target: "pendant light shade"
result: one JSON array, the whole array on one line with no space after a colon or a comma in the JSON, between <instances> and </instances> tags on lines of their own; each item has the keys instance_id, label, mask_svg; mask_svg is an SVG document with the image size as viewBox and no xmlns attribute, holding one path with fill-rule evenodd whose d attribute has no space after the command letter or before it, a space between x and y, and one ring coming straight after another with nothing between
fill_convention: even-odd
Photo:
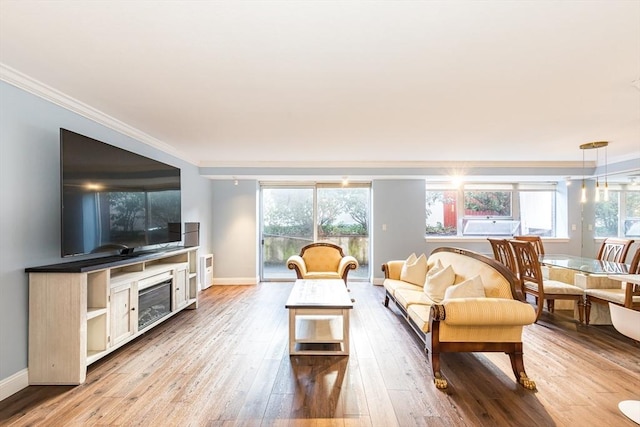
<instances>
[{"instance_id":1,"label":"pendant light shade","mask_svg":"<svg viewBox=\"0 0 640 427\"><path fill-rule=\"evenodd\" d=\"M581 203L587 202L586 182L585 173L585 151L587 150L596 149L596 166L599 159L599 148L605 148L605 162L604 187L603 196L605 201L609 200L607 173L607 147L609 143L606 141L597 141L583 144L579 147L583 152L583 159L582 161L583 173L581 195ZM601 190L599 176L596 176L596 181L594 199L595 202L599 202Z\"/></svg>"}]
</instances>

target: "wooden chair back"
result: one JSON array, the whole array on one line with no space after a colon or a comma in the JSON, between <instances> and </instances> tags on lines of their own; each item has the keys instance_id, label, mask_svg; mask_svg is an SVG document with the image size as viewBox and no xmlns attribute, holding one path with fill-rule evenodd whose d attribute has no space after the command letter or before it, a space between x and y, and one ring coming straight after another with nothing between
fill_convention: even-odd
<instances>
[{"instance_id":1,"label":"wooden chair back","mask_svg":"<svg viewBox=\"0 0 640 427\"><path fill-rule=\"evenodd\" d=\"M636 250L634 257L632 259L629 270L629 274L640 274L640 245Z\"/></svg>"},{"instance_id":2,"label":"wooden chair back","mask_svg":"<svg viewBox=\"0 0 640 427\"><path fill-rule=\"evenodd\" d=\"M543 276L539 258L532 243L528 241L510 240L509 242L512 248L518 269L520 278L523 283L527 281L537 283L540 292L543 290Z\"/></svg>"},{"instance_id":3,"label":"wooden chair back","mask_svg":"<svg viewBox=\"0 0 640 427\"><path fill-rule=\"evenodd\" d=\"M518 276L518 270L516 262L514 257L513 250L507 239L488 238L487 240L490 242L495 260L496 260L504 265L512 271L517 278Z\"/></svg>"},{"instance_id":4,"label":"wooden chair back","mask_svg":"<svg viewBox=\"0 0 640 427\"><path fill-rule=\"evenodd\" d=\"M529 241L510 240L509 243L512 247L519 273L523 294L532 294L536 299L536 323L540 317L543 309L545 297L544 286L544 279L538 255L534 248L533 244ZM535 291L529 288L525 283L531 282L537 285Z\"/></svg>"},{"instance_id":5,"label":"wooden chair back","mask_svg":"<svg viewBox=\"0 0 640 427\"><path fill-rule=\"evenodd\" d=\"M528 241L532 243L535 249L539 256L543 256L545 253L543 243L541 237L536 235L518 235L520 236L516 236L512 237L516 240L523 241Z\"/></svg>"},{"instance_id":6,"label":"wooden chair back","mask_svg":"<svg viewBox=\"0 0 640 427\"><path fill-rule=\"evenodd\" d=\"M599 260L613 262L624 263L628 252L634 240L630 239L610 238L606 238L601 245L596 258Z\"/></svg>"}]
</instances>

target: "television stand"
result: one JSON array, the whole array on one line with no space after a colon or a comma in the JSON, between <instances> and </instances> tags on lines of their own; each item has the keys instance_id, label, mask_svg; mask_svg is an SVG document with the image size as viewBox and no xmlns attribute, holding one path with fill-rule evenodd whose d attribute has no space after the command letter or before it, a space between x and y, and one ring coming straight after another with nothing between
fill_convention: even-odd
<instances>
[{"instance_id":1,"label":"television stand","mask_svg":"<svg viewBox=\"0 0 640 427\"><path fill-rule=\"evenodd\" d=\"M25 269L29 276L29 341L28 372L30 385L77 385L85 382L87 366L126 344L184 309L196 309L198 304L197 246L133 257L120 256L35 267ZM167 302L161 318L147 324L143 318L143 307L149 304L148 293L158 288Z\"/></svg>"}]
</instances>

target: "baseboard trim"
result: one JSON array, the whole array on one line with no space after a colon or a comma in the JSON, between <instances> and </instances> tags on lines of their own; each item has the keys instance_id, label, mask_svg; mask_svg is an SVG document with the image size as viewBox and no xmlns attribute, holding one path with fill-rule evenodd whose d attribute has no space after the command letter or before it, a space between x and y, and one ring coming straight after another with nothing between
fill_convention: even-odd
<instances>
[{"instance_id":1,"label":"baseboard trim","mask_svg":"<svg viewBox=\"0 0 640 427\"><path fill-rule=\"evenodd\" d=\"M28 369L24 369L0 381L0 401L4 400L17 392L29 386L28 373Z\"/></svg>"},{"instance_id":2,"label":"baseboard trim","mask_svg":"<svg viewBox=\"0 0 640 427\"><path fill-rule=\"evenodd\" d=\"M260 282L258 277L249 277L245 278L239 277L241 278L213 278L213 286L220 285L256 285Z\"/></svg>"}]
</instances>

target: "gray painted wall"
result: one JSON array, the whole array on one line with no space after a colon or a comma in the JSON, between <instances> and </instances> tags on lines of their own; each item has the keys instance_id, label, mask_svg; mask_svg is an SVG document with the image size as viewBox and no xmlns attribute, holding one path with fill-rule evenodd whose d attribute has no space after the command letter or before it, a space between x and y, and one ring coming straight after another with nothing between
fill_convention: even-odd
<instances>
[{"instance_id":1,"label":"gray painted wall","mask_svg":"<svg viewBox=\"0 0 640 427\"><path fill-rule=\"evenodd\" d=\"M490 253L491 249L487 239L449 239L441 240L424 238L425 216L425 187L423 179L383 179L372 181L372 222L371 237L373 253L371 267L374 280L383 278L380 264L392 259L405 259L411 252L428 254L434 249L441 246L455 246L483 253ZM239 180L237 187L232 180L218 180L213 183L214 214L211 227L214 255L214 284L253 284L259 279L259 221L258 206L259 182L255 180ZM560 216L567 218L568 224L576 224L577 230L572 232L570 225L567 237L555 240L547 240L544 245L548 253L564 253L581 255L581 209L569 209ZM579 206L579 187L563 187L560 191L568 191L568 206ZM584 256L595 256L593 234L585 231L586 237L591 243Z\"/></svg>"},{"instance_id":2,"label":"gray painted wall","mask_svg":"<svg viewBox=\"0 0 640 427\"><path fill-rule=\"evenodd\" d=\"M426 204L425 181L421 179L408 179L406 180L377 180L372 183L373 204L372 209L372 231L375 235L373 239L373 254L371 268L375 277L383 277L380 267L382 263L394 259L404 259L412 252L419 254L426 250L424 235L425 229L425 208ZM386 226L386 231L382 228Z\"/></svg>"},{"instance_id":3,"label":"gray painted wall","mask_svg":"<svg viewBox=\"0 0 640 427\"><path fill-rule=\"evenodd\" d=\"M23 269L28 267L65 261L60 256L59 175L59 128L63 127L181 168L182 172L182 218L184 222L201 222L201 253L210 249L212 237L209 225L212 219L212 181L200 176L197 167L107 128L79 115L4 82L0 82L0 209L0 382L27 367L28 313L28 278Z\"/></svg>"},{"instance_id":4,"label":"gray painted wall","mask_svg":"<svg viewBox=\"0 0 640 427\"><path fill-rule=\"evenodd\" d=\"M213 268L214 284L256 284L258 276L258 248L257 244L258 228L258 182L254 180L239 180L238 185L234 185L234 180L215 180L213 184L213 219L211 225L213 239L212 243L214 259Z\"/></svg>"}]
</instances>

